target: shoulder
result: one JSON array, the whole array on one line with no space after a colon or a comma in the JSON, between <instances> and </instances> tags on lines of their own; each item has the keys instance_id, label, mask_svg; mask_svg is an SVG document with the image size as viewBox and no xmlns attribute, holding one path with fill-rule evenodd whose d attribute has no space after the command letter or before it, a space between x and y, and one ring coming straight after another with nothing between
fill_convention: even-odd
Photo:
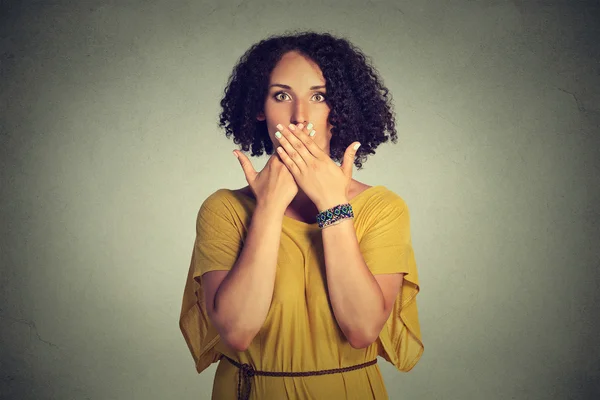
<instances>
[{"instance_id":1,"label":"shoulder","mask_svg":"<svg viewBox=\"0 0 600 400\"><path fill-rule=\"evenodd\" d=\"M365 203L363 207L366 210L370 210L377 213L382 211L391 212L397 212L401 213L407 209L407 205L404 199L400 195L386 187L387 186L374 186L365 192L370 194L365 197Z\"/></svg>"},{"instance_id":2,"label":"shoulder","mask_svg":"<svg viewBox=\"0 0 600 400\"><path fill-rule=\"evenodd\" d=\"M252 215L255 205L252 199L246 194L238 189L236 190L221 188L210 194L203 202L198 212L198 217L205 215L228 220L237 224L246 221Z\"/></svg>"},{"instance_id":3,"label":"shoulder","mask_svg":"<svg viewBox=\"0 0 600 400\"><path fill-rule=\"evenodd\" d=\"M205 208L211 210L215 210L234 207L238 205L242 202L243 194L240 190L234 190L223 188L217 190L211 194L206 198L202 204L201 208Z\"/></svg>"},{"instance_id":4,"label":"shoulder","mask_svg":"<svg viewBox=\"0 0 600 400\"><path fill-rule=\"evenodd\" d=\"M196 225L197 233L207 228L213 232L215 229L225 231L233 227L239 232L243 232L250 219L252 212L252 206L250 201L234 191L229 189L218 189L209 195L202 203L197 213L196 220Z\"/></svg>"}]
</instances>

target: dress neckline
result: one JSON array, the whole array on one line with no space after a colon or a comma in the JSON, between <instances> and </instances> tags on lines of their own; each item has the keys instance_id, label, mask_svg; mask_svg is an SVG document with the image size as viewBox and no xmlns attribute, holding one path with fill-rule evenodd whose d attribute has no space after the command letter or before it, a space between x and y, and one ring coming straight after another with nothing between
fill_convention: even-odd
<instances>
[{"instance_id":1,"label":"dress neckline","mask_svg":"<svg viewBox=\"0 0 600 400\"><path fill-rule=\"evenodd\" d=\"M284 225L289 224L300 228L307 229L319 229L318 224L316 221L316 215L314 223L307 223L288 216L284 214L283 219ZM376 186L371 186L354 196L349 202L352 206L361 198L368 192L375 191L375 189L383 189L386 187L382 185L374 185ZM256 206L256 203L255 199L240 191L236 191L230 190L234 194L239 194L252 202L253 206Z\"/></svg>"}]
</instances>

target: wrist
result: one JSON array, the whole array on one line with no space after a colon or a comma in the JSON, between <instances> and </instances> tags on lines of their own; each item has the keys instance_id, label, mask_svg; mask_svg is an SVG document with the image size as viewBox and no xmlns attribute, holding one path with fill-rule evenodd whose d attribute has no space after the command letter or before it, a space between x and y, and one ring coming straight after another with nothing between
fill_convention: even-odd
<instances>
[{"instance_id":1,"label":"wrist","mask_svg":"<svg viewBox=\"0 0 600 400\"><path fill-rule=\"evenodd\" d=\"M354 214L353 212L352 205L348 203L342 203L327 209L321 212L317 216L317 220L318 224L321 229L334 225L338 224L345 220L354 218Z\"/></svg>"},{"instance_id":2,"label":"wrist","mask_svg":"<svg viewBox=\"0 0 600 400\"><path fill-rule=\"evenodd\" d=\"M287 207L286 206L276 202L268 202L257 202L255 212L266 212L273 216L281 216L282 219Z\"/></svg>"}]
</instances>

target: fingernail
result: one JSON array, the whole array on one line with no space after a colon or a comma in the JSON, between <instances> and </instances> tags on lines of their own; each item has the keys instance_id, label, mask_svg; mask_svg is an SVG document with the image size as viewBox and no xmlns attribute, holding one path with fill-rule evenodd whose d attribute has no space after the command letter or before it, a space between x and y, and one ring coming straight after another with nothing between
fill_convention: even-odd
<instances>
[{"instance_id":1,"label":"fingernail","mask_svg":"<svg viewBox=\"0 0 600 400\"><path fill-rule=\"evenodd\" d=\"M299 124L297 125L298 129L302 130L304 126L303 124Z\"/></svg>"},{"instance_id":2,"label":"fingernail","mask_svg":"<svg viewBox=\"0 0 600 400\"><path fill-rule=\"evenodd\" d=\"M276 138L278 138L278 139L282 137L282 134L278 131L276 131L275 134Z\"/></svg>"},{"instance_id":3,"label":"fingernail","mask_svg":"<svg viewBox=\"0 0 600 400\"><path fill-rule=\"evenodd\" d=\"M279 124L276 126L279 130L283 130L285 128L280 124Z\"/></svg>"},{"instance_id":4,"label":"fingernail","mask_svg":"<svg viewBox=\"0 0 600 400\"><path fill-rule=\"evenodd\" d=\"M239 157L237 153L238 152L233 151L233 153L235 156L235 157L239 159Z\"/></svg>"},{"instance_id":5,"label":"fingernail","mask_svg":"<svg viewBox=\"0 0 600 400\"><path fill-rule=\"evenodd\" d=\"M361 145L362 144L358 143L354 145L353 148L355 150L357 150Z\"/></svg>"},{"instance_id":6,"label":"fingernail","mask_svg":"<svg viewBox=\"0 0 600 400\"><path fill-rule=\"evenodd\" d=\"M293 124L290 124L289 127L290 130L294 131L296 128Z\"/></svg>"},{"instance_id":7,"label":"fingernail","mask_svg":"<svg viewBox=\"0 0 600 400\"><path fill-rule=\"evenodd\" d=\"M314 130L312 130L309 135L309 136L313 137L316 133L316 131Z\"/></svg>"},{"instance_id":8,"label":"fingernail","mask_svg":"<svg viewBox=\"0 0 600 400\"><path fill-rule=\"evenodd\" d=\"M313 126L312 122L311 124L310 122L306 127L306 129L310 131L311 129L312 131Z\"/></svg>"}]
</instances>

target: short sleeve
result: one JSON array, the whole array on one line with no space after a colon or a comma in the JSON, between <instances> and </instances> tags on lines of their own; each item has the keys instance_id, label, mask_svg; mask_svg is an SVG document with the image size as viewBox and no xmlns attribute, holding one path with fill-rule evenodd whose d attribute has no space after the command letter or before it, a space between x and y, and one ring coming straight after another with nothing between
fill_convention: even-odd
<instances>
[{"instance_id":1,"label":"short sleeve","mask_svg":"<svg viewBox=\"0 0 600 400\"><path fill-rule=\"evenodd\" d=\"M201 276L206 272L216 270L230 270L236 261L243 246L239 217L222 191L218 191L206 199L200 208L196 220L196 236L185 286L179 323L183 335L194 360L197 372L200 373L212 363L218 361L221 356L214 349L220 338L216 329L210 321L205 304Z\"/></svg>"},{"instance_id":2,"label":"short sleeve","mask_svg":"<svg viewBox=\"0 0 600 400\"><path fill-rule=\"evenodd\" d=\"M377 211L369 210L372 222L366 230L360 242L360 250L367 265L373 274L402 273L409 273L409 262L408 257L411 246L409 213L406 205L400 197L395 196L390 199L386 195L386 199L379 199L377 204L371 205L371 209L376 209Z\"/></svg>"},{"instance_id":3,"label":"short sleeve","mask_svg":"<svg viewBox=\"0 0 600 400\"><path fill-rule=\"evenodd\" d=\"M409 371L414 367L420 358L424 349L422 341L416 299L417 295L420 289L415 257L413 250L410 232L410 219L408 207L402 198L390 191L391 196L384 196L371 204L369 219L371 220L360 241L360 248L365 262L373 274L404 273L403 283L390 316L379 336L379 355L394 365L401 371Z\"/></svg>"},{"instance_id":4,"label":"short sleeve","mask_svg":"<svg viewBox=\"0 0 600 400\"><path fill-rule=\"evenodd\" d=\"M202 205L197 216L196 229L196 237L194 245L195 260L194 271L194 277L196 281L205 272L217 270L230 270L238 258L243 246L239 217L228 204L227 200L209 197Z\"/></svg>"}]
</instances>

